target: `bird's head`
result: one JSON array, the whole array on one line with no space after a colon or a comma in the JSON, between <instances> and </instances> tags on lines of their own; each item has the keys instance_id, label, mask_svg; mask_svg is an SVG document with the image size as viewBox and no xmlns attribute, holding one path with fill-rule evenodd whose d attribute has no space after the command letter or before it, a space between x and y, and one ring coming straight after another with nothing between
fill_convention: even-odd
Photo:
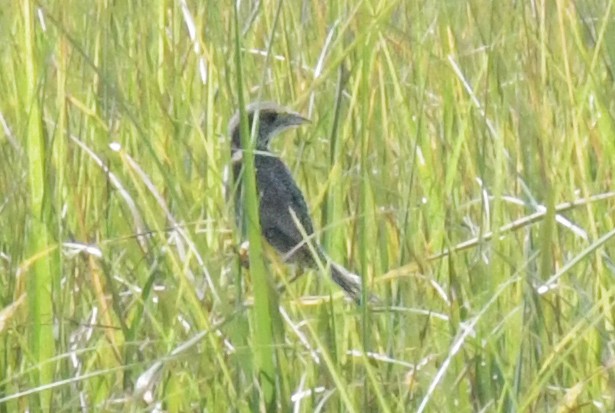
<instances>
[{"instance_id":1,"label":"bird's head","mask_svg":"<svg viewBox=\"0 0 615 413\"><path fill-rule=\"evenodd\" d=\"M253 124L258 118L258 128L256 132L256 149L266 151L271 140L278 134L288 129L310 122L308 119L295 112L277 104L270 102L257 102L249 104L246 108L249 131L252 131ZM232 145L233 149L237 149L241 148L240 128L240 114L238 110L229 122L229 133L232 139Z\"/></svg>"}]
</instances>

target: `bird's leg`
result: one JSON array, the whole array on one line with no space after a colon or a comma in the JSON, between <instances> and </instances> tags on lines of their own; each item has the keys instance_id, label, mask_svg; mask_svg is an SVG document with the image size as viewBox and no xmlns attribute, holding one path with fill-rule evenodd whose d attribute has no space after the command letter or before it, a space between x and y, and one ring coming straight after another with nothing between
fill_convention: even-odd
<instances>
[{"instance_id":1,"label":"bird's leg","mask_svg":"<svg viewBox=\"0 0 615 413\"><path fill-rule=\"evenodd\" d=\"M294 273L292 277L286 282L280 283L277 288L278 288L278 292L281 293L285 291L287 286L294 282L298 279L305 273L305 269L304 265L298 264L297 264L294 269Z\"/></svg>"},{"instance_id":2,"label":"bird's leg","mask_svg":"<svg viewBox=\"0 0 615 413\"><path fill-rule=\"evenodd\" d=\"M249 269L249 241L245 241L241 243L237 249L237 254L238 254L241 266L247 269Z\"/></svg>"}]
</instances>

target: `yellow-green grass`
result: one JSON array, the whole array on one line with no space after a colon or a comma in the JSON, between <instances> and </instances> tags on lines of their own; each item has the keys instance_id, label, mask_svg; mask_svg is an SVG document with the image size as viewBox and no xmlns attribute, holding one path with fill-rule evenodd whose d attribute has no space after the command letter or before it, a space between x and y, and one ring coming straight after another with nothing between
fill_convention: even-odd
<instances>
[{"instance_id":1,"label":"yellow-green grass","mask_svg":"<svg viewBox=\"0 0 615 413\"><path fill-rule=\"evenodd\" d=\"M615 231L615 148L614 105L615 25L613 2L365 1L66 1L7 2L0 13L0 329L0 411L236 411L615 412ZM234 208L224 177L229 161L228 120L241 102L275 100L312 118L312 125L279 137L274 145L305 193L323 244L332 257L363 276L364 284L382 300L382 305L356 307L323 275L311 270L290 284L297 271L284 265L251 231L250 270L242 268ZM273 285L285 285L285 291L276 295Z\"/></svg>"}]
</instances>

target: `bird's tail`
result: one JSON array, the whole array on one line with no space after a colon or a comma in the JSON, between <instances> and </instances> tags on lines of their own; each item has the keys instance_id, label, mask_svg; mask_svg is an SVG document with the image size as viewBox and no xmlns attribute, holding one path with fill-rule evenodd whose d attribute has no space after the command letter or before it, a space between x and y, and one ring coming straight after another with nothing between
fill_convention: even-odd
<instances>
[{"instance_id":1,"label":"bird's tail","mask_svg":"<svg viewBox=\"0 0 615 413\"><path fill-rule=\"evenodd\" d=\"M329 259L329 263L331 271L331 276L333 281L346 292L346 293L356 304L360 304L363 300L362 287L361 279L358 275L351 272L341 265ZM375 304L382 302L375 295L367 293L367 302Z\"/></svg>"}]
</instances>

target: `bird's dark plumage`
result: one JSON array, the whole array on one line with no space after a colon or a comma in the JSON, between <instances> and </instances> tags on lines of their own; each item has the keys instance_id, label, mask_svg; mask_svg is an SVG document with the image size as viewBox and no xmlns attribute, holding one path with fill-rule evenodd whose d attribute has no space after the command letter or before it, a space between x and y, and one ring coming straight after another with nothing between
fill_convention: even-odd
<instances>
[{"instance_id":1,"label":"bird's dark plumage","mask_svg":"<svg viewBox=\"0 0 615 413\"><path fill-rule=\"evenodd\" d=\"M307 119L294 112L273 103L258 102L247 106L247 112L250 130L251 130L258 111L258 129L256 133L256 150L254 158L257 190L259 198L259 215L261 230L264 237L282 256L285 261L316 268L319 261L330 266L332 279L353 299L358 302L361 298L361 285L360 278L332 260L326 255L313 236L314 230L307 205L301 191L296 184L285 164L276 156L269 152L269 143L274 136L287 129L309 122ZM233 116L229 124L229 131L232 140L231 145L234 181L240 180L243 168L239 121L239 112ZM240 195L236 200L239 209L242 201ZM237 193L241 195L241 186L236 184ZM296 225L297 220L302 229ZM303 237L302 232L308 237Z\"/></svg>"}]
</instances>

